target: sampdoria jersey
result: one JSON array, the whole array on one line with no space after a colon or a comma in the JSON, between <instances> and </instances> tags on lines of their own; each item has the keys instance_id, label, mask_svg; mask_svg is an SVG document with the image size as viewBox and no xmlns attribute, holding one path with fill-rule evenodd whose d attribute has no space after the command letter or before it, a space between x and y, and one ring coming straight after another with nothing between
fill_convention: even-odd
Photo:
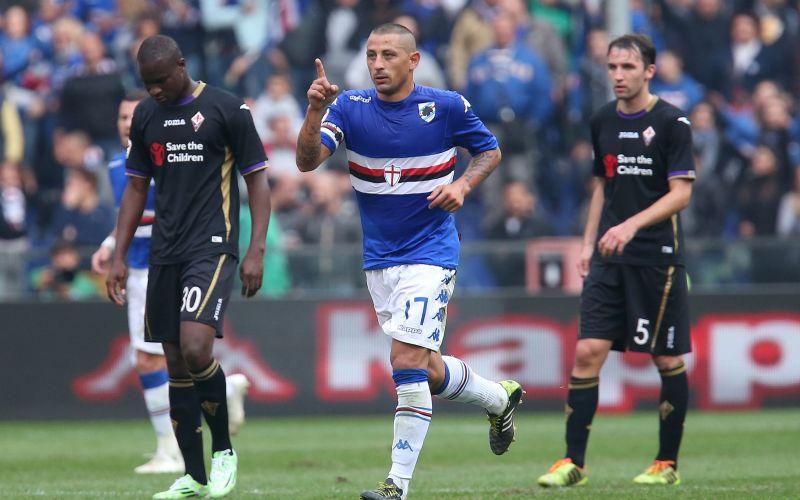
<instances>
[{"instance_id":1,"label":"sampdoria jersey","mask_svg":"<svg viewBox=\"0 0 800 500\"><path fill-rule=\"evenodd\" d=\"M695 179L695 171L692 150L691 125L684 112L656 97L648 108L631 116L618 111L615 100L599 109L591 119L591 131L594 150L594 175L605 179L604 202L598 232L598 241L607 230L649 207L669 191L669 180L678 178ZM683 263L683 238L680 217L676 214L670 218L640 230L626 246L622 255L604 258L597 254L597 258L613 262L643 265L674 265Z\"/></svg>"},{"instance_id":2,"label":"sampdoria jersey","mask_svg":"<svg viewBox=\"0 0 800 500\"><path fill-rule=\"evenodd\" d=\"M131 141L126 167L126 174L155 180L155 214L150 263L155 264L171 264L188 261L201 256L226 253L238 257L239 196L234 165L243 176L266 168L266 157L247 105L239 97L200 82L192 95L173 105L160 105L149 96L135 108L130 135Z\"/></svg>"},{"instance_id":3,"label":"sampdoria jersey","mask_svg":"<svg viewBox=\"0 0 800 500\"><path fill-rule=\"evenodd\" d=\"M429 210L427 196L438 186L453 182L457 145L466 148L473 155L497 148L497 141L474 113L468 101L457 93L417 85L407 99L394 103L380 100L375 89L345 91L330 105L322 123L321 142L332 152L345 141L350 177L358 202L363 230L364 270L377 269L406 264L427 264L455 270L459 257L459 241L453 214L438 208Z\"/></svg>"},{"instance_id":4,"label":"sampdoria jersey","mask_svg":"<svg viewBox=\"0 0 800 500\"><path fill-rule=\"evenodd\" d=\"M130 245L127 257L129 266L136 269L143 269L148 267L153 222L155 213L154 196L154 185L151 180L145 208L138 226ZM115 200L116 209L119 209L124 191L127 184L127 177L125 173L125 153L121 152L113 157L109 163L108 168L109 177Z\"/></svg>"}]
</instances>

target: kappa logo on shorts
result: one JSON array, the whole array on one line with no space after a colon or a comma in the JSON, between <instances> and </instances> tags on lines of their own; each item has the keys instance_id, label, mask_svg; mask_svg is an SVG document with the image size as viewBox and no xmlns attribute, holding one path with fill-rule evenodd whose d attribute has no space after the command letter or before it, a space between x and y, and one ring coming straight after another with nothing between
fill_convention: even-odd
<instances>
[{"instance_id":1,"label":"kappa logo on shorts","mask_svg":"<svg viewBox=\"0 0 800 500\"><path fill-rule=\"evenodd\" d=\"M151 159L153 163L156 167L162 167L164 163L166 150L164 145L157 142L153 142L150 146L150 153Z\"/></svg>"},{"instance_id":2,"label":"kappa logo on shorts","mask_svg":"<svg viewBox=\"0 0 800 500\"><path fill-rule=\"evenodd\" d=\"M439 342L440 340L440 336L441 332L437 327L428 337L428 339L432 340L435 342Z\"/></svg>"},{"instance_id":3,"label":"kappa logo on shorts","mask_svg":"<svg viewBox=\"0 0 800 500\"><path fill-rule=\"evenodd\" d=\"M670 326L667 331L667 348L670 349L674 349L675 330L675 326Z\"/></svg>"},{"instance_id":4,"label":"kappa logo on shorts","mask_svg":"<svg viewBox=\"0 0 800 500\"><path fill-rule=\"evenodd\" d=\"M419 328L409 327L405 325L399 325L398 328L399 331L403 331L407 333L414 334L421 334L423 330Z\"/></svg>"},{"instance_id":5,"label":"kappa logo on shorts","mask_svg":"<svg viewBox=\"0 0 800 500\"><path fill-rule=\"evenodd\" d=\"M445 315L445 308L443 307L438 310L438 312L430 319L435 319L440 322L444 321Z\"/></svg>"}]
</instances>

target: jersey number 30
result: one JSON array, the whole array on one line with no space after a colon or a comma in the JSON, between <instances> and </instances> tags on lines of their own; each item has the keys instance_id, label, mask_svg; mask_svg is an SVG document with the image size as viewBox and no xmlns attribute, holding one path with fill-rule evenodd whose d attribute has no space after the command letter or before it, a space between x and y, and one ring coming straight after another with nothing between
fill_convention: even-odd
<instances>
[{"instance_id":1,"label":"jersey number 30","mask_svg":"<svg viewBox=\"0 0 800 500\"><path fill-rule=\"evenodd\" d=\"M185 287L183 289L182 302L181 307L181 311L192 312L196 311L200 304L201 296L201 292L200 288L195 286L191 288Z\"/></svg>"}]
</instances>

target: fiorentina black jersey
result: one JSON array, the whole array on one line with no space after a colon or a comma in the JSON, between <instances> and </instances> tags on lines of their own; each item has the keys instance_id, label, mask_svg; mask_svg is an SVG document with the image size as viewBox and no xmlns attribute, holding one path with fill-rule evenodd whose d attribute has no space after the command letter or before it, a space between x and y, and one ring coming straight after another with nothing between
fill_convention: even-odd
<instances>
[{"instance_id":1,"label":"fiorentina black jersey","mask_svg":"<svg viewBox=\"0 0 800 500\"><path fill-rule=\"evenodd\" d=\"M193 94L173 105L161 105L151 98L141 101L134 111L125 171L129 175L155 179L156 215L153 229L150 262L154 264L170 264L187 261L199 256L226 253L238 257L239 195L234 166L243 176L266 168L266 157L249 109L239 97L200 82Z\"/></svg>"},{"instance_id":2,"label":"fiorentina black jersey","mask_svg":"<svg viewBox=\"0 0 800 500\"><path fill-rule=\"evenodd\" d=\"M669 180L678 178L695 179L695 171L692 150L691 126L683 111L655 97L650 106L641 112L630 115L618 111L616 101L612 101L597 111L590 121L594 155L594 175L605 179L604 201L598 232L598 242L607 230L650 206L669 191ZM683 238L679 214L640 230L626 246L622 254L604 258L596 252L596 258L613 262L643 265L679 265L683 263Z\"/></svg>"}]
</instances>

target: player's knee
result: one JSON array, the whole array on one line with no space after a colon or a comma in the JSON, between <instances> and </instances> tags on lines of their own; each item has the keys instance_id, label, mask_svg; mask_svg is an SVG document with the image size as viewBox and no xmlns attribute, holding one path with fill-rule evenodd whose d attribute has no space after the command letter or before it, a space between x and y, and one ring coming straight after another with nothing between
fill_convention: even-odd
<instances>
[{"instance_id":1,"label":"player's knee","mask_svg":"<svg viewBox=\"0 0 800 500\"><path fill-rule=\"evenodd\" d=\"M683 364L683 356L661 356L653 356L653 361L655 365L659 371L666 371L674 369L678 367Z\"/></svg>"},{"instance_id":2,"label":"player's knee","mask_svg":"<svg viewBox=\"0 0 800 500\"><path fill-rule=\"evenodd\" d=\"M208 351L203 343L187 343L182 346L182 355L189 370L193 372L199 371L207 367L211 361L212 357L212 353Z\"/></svg>"},{"instance_id":3,"label":"player's knee","mask_svg":"<svg viewBox=\"0 0 800 500\"><path fill-rule=\"evenodd\" d=\"M390 358L391 365L394 370L403 369L411 369L420 368L427 369L428 365L428 359L427 350L421 348L417 349L408 349L397 352L393 351Z\"/></svg>"},{"instance_id":4,"label":"player's knee","mask_svg":"<svg viewBox=\"0 0 800 500\"><path fill-rule=\"evenodd\" d=\"M136 351L136 369L138 373L150 373L161 370L165 368L165 357L161 355L148 353L141 351Z\"/></svg>"},{"instance_id":5,"label":"player's knee","mask_svg":"<svg viewBox=\"0 0 800 500\"><path fill-rule=\"evenodd\" d=\"M583 370L590 369L599 369L603 359L604 350L596 346L589 342L578 342L576 346L575 357L575 367Z\"/></svg>"},{"instance_id":6,"label":"player's knee","mask_svg":"<svg viewBox=\"0 0 800 500\"><path fill-rule=\"evenodd\" d=\"M428 371L428 381L430 386L432 390L439 388L442 384L444 380L444 366L442 362L441 366L429 361L427 369Z\"/></svg>"}]
</instances>

